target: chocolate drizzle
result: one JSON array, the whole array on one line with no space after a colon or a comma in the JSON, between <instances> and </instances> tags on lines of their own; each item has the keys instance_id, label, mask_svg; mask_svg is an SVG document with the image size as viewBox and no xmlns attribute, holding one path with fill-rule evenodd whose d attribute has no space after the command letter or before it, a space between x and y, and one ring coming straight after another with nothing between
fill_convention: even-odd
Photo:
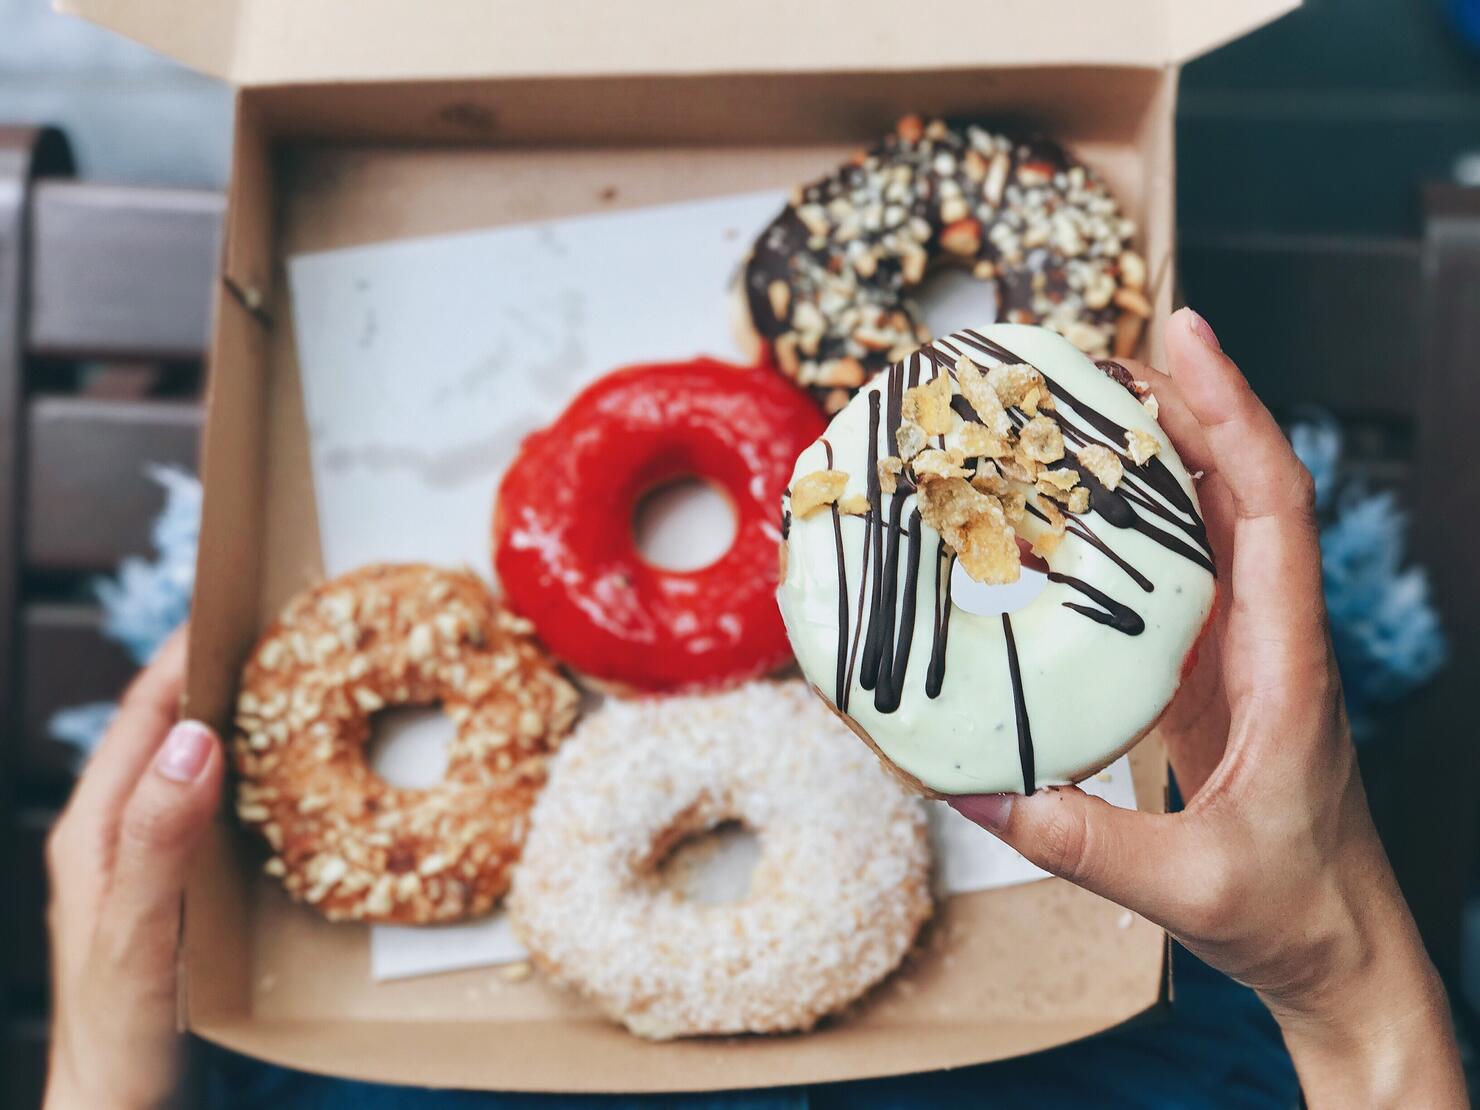
<instances>
[{"instance_id":1,"label":"chocolate drizzle","mask_svg":"<svg viewBox=\"0 0 1480 1110\"><path fill-rule=\"evenodd\" d=\"M868 489L870 498L870 530L877 570L859 680L861 688L874 691L874 706L881 712L892 712L899 707L913 637L920 552L920 520L918 511L912 511L907 530L902 529L903 508L913 487L907 475L900 475L897 489L891 496L887 526L884 521L881 488L878 475L880 391L870 392L870 436ZM884 451L893 454L901 422L907 363L895 363L887 373ZM900 540L902 532L907 538L904 594L901 602L899 591ZM922 361L918 353L908 360L910 388L918 384ZM896 638L896 602L902 604Z\"/></svg>"},{"instance_id":2,"label":"chocolate drizzle","mask_svg":"<svg viewBox=\"0 0 1480 1110\"><path fill-rule=\"evenodd\" d=\"M943 687L945 672L945 662L952 602L951 597L954 556L946 552L943 540L938 539L935 563L935 606L931 656L927 667L926 688L927 697L933 699L939 696ZM942 591L942 577L945 581Z\"/></svg>"},{"instance_id":3,"label":"chocolate drizzle","mask_svg":"<svg viewBox=\"0 0 1480 1110\"><path fill-rule=\"evenodd\" d=\"M835 704L842 706L846 701L846 658L849 635L849 622L847 576L839 509L834 501L830 507L835 543L838 590L838 629L835 686ZM824 446L827 466L830 471L834 465L834 453L831 443L824 437L821 441Z\"/></svg>"},{"instance_id":4,"label":"chocolate drizzle","mask_svg":"<svg viewBox=\"0 0 1480 1110\"><path fill-rule=\"evenodd\" d=\"M1051 570L1047 575L1049 581L1067 585L1083 594L1098 605L1099 609L1073 602L1062 602L1063 606L1126 635L1140 635L1145 629L1144 619L1131 608L1117 601L1083 580Z\"/></svg>"},{"instance_id":5,"label":"chocolate drizzle","mask_svg":"<svg viewBox=\"0 0 1480 1110\"><path fill-rule=\"evenodd\" d=\"M869 412L869 447L866 486L869 505L869 524L867 541L872 549L875 572L872 585L872 595L859 684L864 690L873 690L876 681L881 644L877 632L881 618L883 579L880 569L884 566L881 488L878 470L878 439L881 403L879 391L871 391L868 396Z\"/></svg>"},{"instance_id":6,"label":"chocolate drizzle","mask_svg":"<svg viewBox=\"0 0 1480 1110\"><path fill-rule=\"evenodd\" d=\"M885 653L881 659L879 681L875 691L875 708L882 712L893 712L900 706L914 632L921 539L921 515L917 509L911 513L908 529L908 548L905 583L900 612L898 639L891 638L885 642ZM902 503L904 499L899 497L895 503Z\"/></svg>"},{"instance_id":7,"label":"chocolate drizzle","mask_svg":"<svg viewBox=\"0 0 1480 1110\"><path fill-rule=\"evenodd\" d=\"M1001 617L1013 694L1017 735L1024 794L1033 794L1036 788L1034 751L1031 734L1031 727L1020 670L1020 665L1009 613L1002 613Z\"/></svg>"},{"instance_id":8,"label":"chocolate drizzle","mask_svg":"<svg viewBox=\"0 0 1480 1110\"><path fill-rule=\"evenodd\" d=\"M905 390L918 385L928 360L931 376L954 373L952 356L968 348L1008 365L1025 360L977 332L965 330L890 366L881 384L868 392L867 511L863 518L863 548L855 614L851 614L842 522L837 504L831 506L837 562L838 630L834 702L846 714L854 682L873 693L873 706L879 713L892 713L901 707L913 645L923 539L921 511L908 503L916 486L907 468L899 475L886 507L879 471L880 458L897 454ZM1078 478L1089 492L1089 508L1111 529L1138 532L1172 553L1215 574L1211 546L1194 502L1163 461L1155 456L1139 467L1125 455L1126 428L1078 399L1047 374L1046 385L1060 405L1042 411L1056 421L1068 445L1107 444L1126 460L1121 481L1113 491L1082 468ZM938 698L946 683L954 557L937 537L932 566L931 648L923 680L926 698ZM1085 601L1062 601L1063 607L1125 636L1139 636L1147 629L1144 617L1131 606L1080 578L1050 570L1048 580L1077 592ZM1001 614L1025 793L1032 793L1036 783L1031 723L1013 626L1008 614ZM1078 514L1065 511L1067 532L1104 554L1144 594L1156 589L1149 576L1119 553L1106 535ZM981 423L970 403L958 393L949 403L964 420ZM1047 514L1030 500L1026 510L1047 524ZM824 438L827 466L834 468L833 446ZM1020 426L1028 417L1012 408L1008 413Z\"/></svg>"}]
</instances>

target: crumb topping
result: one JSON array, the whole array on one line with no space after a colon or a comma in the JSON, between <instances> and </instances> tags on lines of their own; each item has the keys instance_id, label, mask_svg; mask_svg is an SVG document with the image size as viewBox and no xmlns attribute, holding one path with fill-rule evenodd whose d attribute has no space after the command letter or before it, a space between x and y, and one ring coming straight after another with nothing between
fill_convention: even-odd
<instances>
[{"instance_id":1,"label":"crumb topping","mask_svg":"<svg viewBox=\"0 0 1480 1110\"><path fill-rule=\"evenodd\" d=\"M523 839L528 811L544 779L546 757L575 718L579 695L530 639L530 623L500 608L475 574L417 565L368 566L297 595L264 634L247 662L237 703L232 755L237 774L236 815L263 837L272 852L263 869L296 897L333 919L413 923L454 920L487 911L503 893ZM374 774L363 757L372 714L388 706L439 704L457 725L444 782L427 789L395 788Z\"/></svg>"},{"instance_id":2,"label":"crumb topping","mask_svg":"<svg viewBox=\"0 0 1480 1110\"><path fill-rule=\"evenodd\" d=\"M1083 514L1091 508L1090 480L1110 492L1120 487L1128 467L1141 466L1159 450L1158 438L1138 428L1127 433L1125 451L1101 442L1067 444L1049 385L1040 371L1025 363L997 364L983 371L967 356L958 357L953 368L901 392L896 445L899 452L876 461L881 494L914 493L922 522L935 530L972 579L989 584L1011 583L1020 577L1019 531L1026 528L1035 555L1045 556L1057 548L1066 533L1066 514ZM792 511L800 516L842 499L839 509L847 515L866 516L871 508L862 493L844 494L849 476L843 470L818 470L799 479L792 492ZM1106 361L1101 367L1145 403L1150 390L1137 390L1122 366Z\"/></svg>"},{"instance_id":3,"label":"crumb topping","mask_svg":"<svg viewBox=\"0 0 1480 1110\"><path fill-rule=\"evenodd\" d=\"M1130 244L1136 230L1098 176L1047 139L1014 139L974 125L958 127L909 115L875 148L862 152L829 177L802 188L756 243L744 275L746 297L755 329L770 342L779 367L836 411L871 373L905 357L928 337L910 295L934 266L956 266L997 287L1000 320L1040 324L1060 333L1093 357L1132 353L1151 310L1146 263Z\"/></svg>"},{"instance_id":4,"label":"crumb topping","mask_svg":"<svg viewBox=\"0 0 1480 1110\"><path fill-rule=\"evenodd\" d=\"M931 909L924 816L918 802L888 776L870 752L800 682L761 682L714 696L611 702L581 722L556 759L549 786L539 800L510 901L514 925L537 965L561 984L576 988L637 1034L652 1038L804 1029L859 996L898 965ZM683 839L735 819L756 833L762 849L746 896L733 903L700 905L654 877L667 852Z\"/></svg>"}]
</instances>

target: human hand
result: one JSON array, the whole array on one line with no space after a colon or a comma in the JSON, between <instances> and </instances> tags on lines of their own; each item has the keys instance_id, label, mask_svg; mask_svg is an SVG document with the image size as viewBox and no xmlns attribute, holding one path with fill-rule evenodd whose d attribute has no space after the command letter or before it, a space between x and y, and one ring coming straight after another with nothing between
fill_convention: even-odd
<instances>
[{"instance_id":1,"label":"human hand","mask_svg":"<svg viewBox=\"0 0 1480 1110\"><path fill-rule=\"evenodd\" d=\"M1160 725L1186 806L1179 814L1155 815L1117 809L1070 786L1026 796L990 795L955 799L956 808L1043 868L1139 913L1162 926L1204 960L1258 991L1279 1022L1311 1105L1467 1105L1443 989L1425 952L1373 825L1359 775L1326 623L1311 477L1201 317L1184 308L1167 323L1169 375L1134 366L1159 400L1162 424L1190 470L1204 472L1198 493L1219 562L1218 612L1194 667Z\"/></svg>"},{"instance_id":2,"label":"human hand","mask_svg":"<svg viewBox=\"0 0 1480 1110\"><path fill-rule=\"evenodd\" d=\"M177 1078L176 959L181 900L190 854L203 835L218 801L224 764L220 743L204 724L175 721L186 657L183 629L171 638L125 694L116 717L82 775L46 846L51 895L49 914L53 987L53 1033L46 1110L105 1107L136 1108L159 1106L169 1100Z\"/></svg>"}]
</instances>

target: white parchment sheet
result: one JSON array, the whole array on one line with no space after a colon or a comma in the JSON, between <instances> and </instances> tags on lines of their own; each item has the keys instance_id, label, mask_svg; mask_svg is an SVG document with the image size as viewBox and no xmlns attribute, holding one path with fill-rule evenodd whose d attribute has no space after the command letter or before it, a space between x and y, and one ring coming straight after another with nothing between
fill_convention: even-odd
<instances>
[{"instance_id":1,"label":"white parchment sheet","mask_svg":"<svg viewBox=\"0 0 1480 1110\"><path fill-rule=\"evenodd\" d=\"M729 319L728 287L750 241L786 200L776 191L294 256L289 275L325 570L332 576L376 560L465 564L490 577L490 524L494 493L523 436L549 423L578 389L619 365L708 355L741 361ZM517 960L524 955L500 913L471 924L420 928L373 927L371 975L386 979ZM988 889L1043 877L1021 857L941 804L931 803L939 876L947 893ZM437 714L398 714L376 754L376 766L394 780L409 784L435 781L450 724ZM976 288L954 286L941 293L927 315L937 331L978 323L992 311ZM709 502L672 498L657 541L697 529L725 528ZM1084 787L1118 805L1134 805L1129 765L1124 759ZM720 852L708 866L745 866L748 853Z\"/></svg>"}]
</instances>

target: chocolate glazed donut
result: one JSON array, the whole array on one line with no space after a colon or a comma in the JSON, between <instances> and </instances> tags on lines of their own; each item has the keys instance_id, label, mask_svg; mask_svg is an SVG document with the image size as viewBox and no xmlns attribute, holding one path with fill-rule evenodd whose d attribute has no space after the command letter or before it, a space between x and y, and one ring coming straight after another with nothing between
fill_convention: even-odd
<instances>
[{"instance_id":1,"label":"chocolate glazed donut","mask_svg":"<svg viewBox=\"0 0 1480 1110\"><path fill-rule=\"evenodd\" d=\"M797 193L759 237L742 270L736 306L743 338L767 350L784 373L811 390L829 412L836 412L869 377L930 339L909 296L931 269L950 264L995 285L999 321L1041 325L1061 334L1092 357L1132 353L1151 308L1145 289L1147 265L1129 245L1135 230L1103 182L1058 145L1045 139L1015 139L972 125L957 126L908 116L877 146Z\"/></svg>"}]
</instances>

